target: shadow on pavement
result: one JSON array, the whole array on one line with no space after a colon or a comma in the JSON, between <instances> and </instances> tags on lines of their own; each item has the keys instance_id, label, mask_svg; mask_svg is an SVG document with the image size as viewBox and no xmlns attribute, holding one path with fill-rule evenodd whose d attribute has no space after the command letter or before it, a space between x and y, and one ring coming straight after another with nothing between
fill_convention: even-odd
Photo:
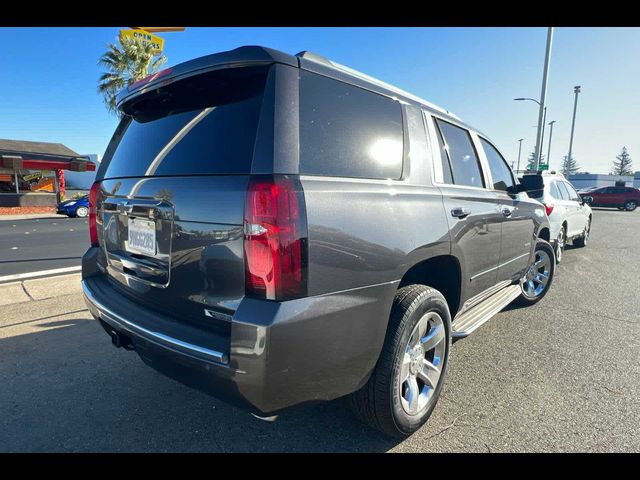
<instances>
[{"instance_id":1,"label":"shadow on pavement","mask_svg":"<svg viewBox=\"0 0 640 480\"><path fill-rule=\"evenodd\" d=\"M354 418L343 400L299 408L281 416L273 423L261 421L242 411L164 377L145 365L134 352L115 349L101 327L87 316L83 317L33 324L30 330L0 339L0 405L4 406L0 420L0 451L84 451L97 452L136 451L202 451L225 452L278 451L386 451L398 443L362 425Z\"/></svg>"}]
</instances>

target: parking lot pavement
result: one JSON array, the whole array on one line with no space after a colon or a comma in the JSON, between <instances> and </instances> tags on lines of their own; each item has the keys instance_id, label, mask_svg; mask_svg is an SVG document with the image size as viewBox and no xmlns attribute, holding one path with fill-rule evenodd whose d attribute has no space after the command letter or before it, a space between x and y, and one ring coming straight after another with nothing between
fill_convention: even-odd
<instances>
[{"instance_id":1,"label":"parking lot pavement","mask_svg":"<svg viewBox=\"0 0 640 480\"><path fill-rule=\"evenodd\" d=\"M404 442L390 440L358 424L341 400L320 405L300 407L269 424L168 379L145 366L134 353L112 348L108 337L90 316L78 294L0 306L0 451L385 451L410 452L453 451L640 451L640 330L640 250L639 246L640 214L595 209L591 242L585 249L568 248L548 296L534 307L503 311L469 337L454 343L449 374L439 403L427 425Z\"/></svg>"},{"instance_id":2,"label":"parking lot pavement","mask_svg":"<svg viewBox=\"0 0 640 480\"><path fill-rule=\"evenodd\" d=\"M65 216L57 217L9 220L3 219L0 223L0 283L4 277L31 272L79 266L81 261L81 257L88 248L89 243L88 220L84 218L69 218Z\"/></svg>"}]
</instances>

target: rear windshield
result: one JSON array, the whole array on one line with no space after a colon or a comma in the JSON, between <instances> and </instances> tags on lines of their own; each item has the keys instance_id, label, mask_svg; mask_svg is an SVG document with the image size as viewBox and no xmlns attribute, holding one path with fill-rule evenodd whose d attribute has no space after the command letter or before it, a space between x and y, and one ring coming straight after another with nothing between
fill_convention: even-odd
<instances>
[{"instance_id":1,"label":"rear windshield","mask_svg":"<svg viewBox=\"0 0 640 480\"><path fill-rule=\"evenodd\" d=\"M126 115L121 121L106 152L97 177L103 178L203 174L244 174L250 172L256 135L267 71L265 66L227 69L194 76L144 94L122 106Z\"/></svg>"}]
</instances>

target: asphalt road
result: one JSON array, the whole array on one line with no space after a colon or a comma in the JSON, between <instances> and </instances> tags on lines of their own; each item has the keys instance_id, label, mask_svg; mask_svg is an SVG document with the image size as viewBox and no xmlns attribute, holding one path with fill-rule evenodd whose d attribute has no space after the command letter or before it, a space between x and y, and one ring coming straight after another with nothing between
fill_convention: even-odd
<instances>
[{"instance_id":1,"label":"asphalt road","mask_svg":"<svg viewBox=\"0 0 640 480\"><path fill-rule=\"evenodd\" d=\"M428 424L405 441L393 441L357 423L341 400L297 409L269 424L169 379L148 368L131 352L113 349L106 334L89 316L78 295L11 305L0 308L0 451L215 451L358 451L362 452L551 451L640 451L640 247L640 213L596 210L590 244L584 249L568 248L549 295L535 306L501 312L469 337L454 343L448 377L440 400Z\"/></svg>"},{"instance_id":2,"label":"asphalt road","mask_svg":"<svg viewBox=\"0 0 640 480\"><path fill-rule=\"evenodd\" d=\"M88 219L59 217L61 218L46 218L22 220L0 220L0 277L8 275L46 270L80 265L80 259L88 247L89 242Z\"/></svg>"}]
</instances>

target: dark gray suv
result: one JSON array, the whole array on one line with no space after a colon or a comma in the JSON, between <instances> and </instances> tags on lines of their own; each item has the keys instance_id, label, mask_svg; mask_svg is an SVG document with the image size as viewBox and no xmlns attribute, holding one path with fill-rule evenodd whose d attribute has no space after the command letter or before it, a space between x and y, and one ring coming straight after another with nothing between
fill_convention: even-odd
<instances>
[{"instance_id":1,"label":"dark gray suv","mask_svg":"<svg viewBox=\"0 0 640 480\"><path fill-rule=\"evenodd\" d=\"M513 301L532 305L544 296L552 283L555 263L544 206L527 196L525 186L516 180L497 148L484 136L447 111L403 91L308 52L294 56L262 47L244 47L179 64L132 85L117 99L122 118L107 149L90 194L91 247L83 257L82 282L87 306L118 347L135 350L147 364L171 377L262 416L274 415L294 405L348 396L356 414L371 425L395 437L411 434L425 422L434 408L446 375L452 338L466 336Z\"/></svg>"}]
</instances>

